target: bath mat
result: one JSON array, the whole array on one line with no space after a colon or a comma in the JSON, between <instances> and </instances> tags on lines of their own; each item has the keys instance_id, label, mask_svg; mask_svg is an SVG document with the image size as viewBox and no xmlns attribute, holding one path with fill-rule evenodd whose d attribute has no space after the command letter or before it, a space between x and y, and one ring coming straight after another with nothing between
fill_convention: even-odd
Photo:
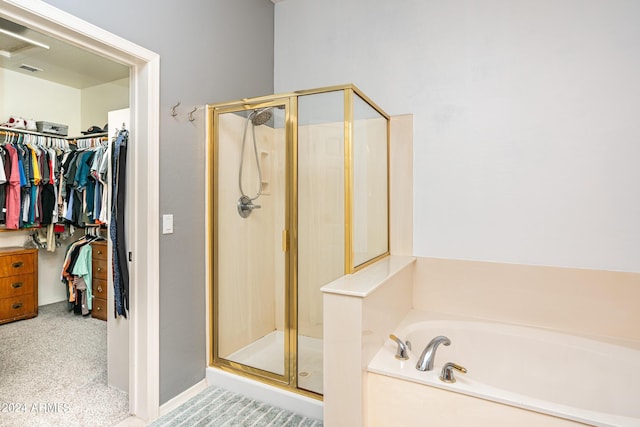
<instances>
[{"instance_id":1,"label":"bath mat","mask_svg":"<svg viewBox=\"0 0 640 427\"><path fill-rule=\"evenodd\" d=\"M322 421L302 416L286 410L253 400L239 394L215 387L209 387L168 414L160 418L149 426L154 427L176 427L180 426L189 427L224 427L319 427L323 425Z\"/></svg>"}]
</instances>

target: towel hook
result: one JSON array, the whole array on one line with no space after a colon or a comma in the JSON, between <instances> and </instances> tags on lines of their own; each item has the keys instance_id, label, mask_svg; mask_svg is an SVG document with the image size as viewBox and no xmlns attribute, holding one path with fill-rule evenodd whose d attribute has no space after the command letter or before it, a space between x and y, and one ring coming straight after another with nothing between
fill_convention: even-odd
<instances>
[{"instance_id":1,"label":"towel hook","mask_svg":"<svg viewBox=\"0 0 640 427\"><path fill-rule=\"evenodd\" d=\"M181 101L177 101L179 102L171 108L171 115L172 117L176 117L177 115L176 109L181 103Z\"/></svg>"},{"instance_id":2,"label":"towel hook","mask_svg":"<svg viewBox=\"0 0 640 427\"><path fill-rule=\"evenodd\" d=\"M195 117L193 117L193 113L195 113L198 109L197 105L192 111L188 113L188 119L191 123L192 122L195 120Z\"/></svg>"}]
</instances>

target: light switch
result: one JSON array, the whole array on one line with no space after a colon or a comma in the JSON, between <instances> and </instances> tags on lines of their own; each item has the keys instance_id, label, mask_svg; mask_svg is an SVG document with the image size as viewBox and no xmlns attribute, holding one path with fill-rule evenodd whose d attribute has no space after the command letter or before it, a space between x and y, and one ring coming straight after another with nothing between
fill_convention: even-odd
<instances>
[{"instance_id":1,"label":"light switch","mask_svg":"<svg viewBox=\"0 0 640 427\"><path fill-rule=\"evenodd\" d=\"M162 230L163 234L169 234L173 233L173 215L171 214L166 214L164 215L163 216L163 226Z\"/></svg>"}]
</instances>

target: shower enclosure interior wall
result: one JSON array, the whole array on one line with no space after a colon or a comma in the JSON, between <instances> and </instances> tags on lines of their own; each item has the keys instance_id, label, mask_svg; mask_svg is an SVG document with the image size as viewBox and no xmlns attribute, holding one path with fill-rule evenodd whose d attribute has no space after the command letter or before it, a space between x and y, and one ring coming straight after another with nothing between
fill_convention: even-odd
<instances>
[{"instance_id":1,"label":"shower enclosure interior wall","mask_svg":"<svg viewBox=\"0 0 640 427\"><path fill-rule=\"evenodd\" d=\"M209 235L212 344L210 365L318 398L322 397L322 337L323 315L321 287L388 254L388 161L389 117L352 84L208 105Z\"/></svg>"}]
</instances>

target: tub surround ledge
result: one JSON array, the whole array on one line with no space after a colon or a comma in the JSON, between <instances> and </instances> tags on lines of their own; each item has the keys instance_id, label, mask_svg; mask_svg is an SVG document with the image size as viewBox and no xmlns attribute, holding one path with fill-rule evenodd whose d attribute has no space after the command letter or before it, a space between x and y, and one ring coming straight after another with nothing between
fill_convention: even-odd
<instances>
[{"instance_id":1,"label":"tub surround ledge","mask_svg":"<svg viewBox=\"0 0 640 427\"><path fill-rule=\"evenodd\" d=\"M391 255L375 263L370 266L350 275L343 276L325 285L321 290L324 293L338 294L363 298L367 297L379 287L385 283L408 266L416 262L416 257L410 256L401 256Z\"/></svg>"}]
</instances>

